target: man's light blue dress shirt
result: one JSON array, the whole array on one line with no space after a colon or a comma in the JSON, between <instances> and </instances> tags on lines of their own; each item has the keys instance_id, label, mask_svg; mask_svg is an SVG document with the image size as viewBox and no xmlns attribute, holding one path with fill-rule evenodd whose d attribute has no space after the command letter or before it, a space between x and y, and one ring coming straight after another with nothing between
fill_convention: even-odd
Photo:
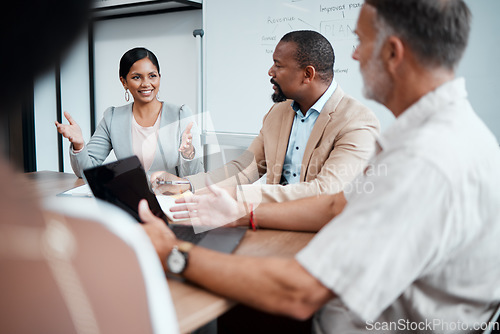
<instances>
[{"instance_id":1,"label":"man's light blue dress shirt","mask_svg":"<svg viewBox=\"0 0 500 334\"><path fill-rule=\"evenodd\" d=\"M293 109L296 113L294 119L290 135L282 173L282 183L287 184L294 184L300 182L300 174L302 161L306 145L316 121L321 111L338 86L335 80L333 80L329 87L325 92L308 111L304 115L295 101L291 105Z\"/></svg>"}]
</instances>

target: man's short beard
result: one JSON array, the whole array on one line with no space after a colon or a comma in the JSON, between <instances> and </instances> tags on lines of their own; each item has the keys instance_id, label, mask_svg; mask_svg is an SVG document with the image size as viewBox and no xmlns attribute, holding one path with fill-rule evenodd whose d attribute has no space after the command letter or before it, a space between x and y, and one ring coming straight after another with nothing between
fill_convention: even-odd
<instances>
[{"instance_id":1,"label":"man's short beard","mask_svg":"<svg viewBox=\"0 0 500 334\"><path fill-rule=\"evenodd\" d=\"M283 102L287 100L287 98L282 91L280 86L272 79L271 78L271 83L275 85L277 89L277 91L273 93L271 97L273 102L276 103Z\"/></svg>"},{"instance_id":2,"label":"man's short beard","mask_svg":"<svg viewBox=\"0 0 500 334\"><path fill-rule=\"evenodd\" d=\"M384 69L383 63L380 57L380 50L374 50L371 57L367 62L361 73L364 81L363 92L364 97L385 105L391 92L392 92L394 85L388 73Z\"/></svg>"},{"instance_id":3,"label":"man's short beard","mask_svg":"<svg viewBox=\"0 0 500 334\"><path fill-rule=\"evenodd\" d=\"M385 105L394 87L394 84L388 72L384 70L384 65L381 56L380 57L385 40L393 31L386 27L380 28L379 26L379 31L377 35L374 47L370 58L366 63L364 68L361 72L364 81L363 94L367 99L371 99L384 105Z\"/></svg>"}]
</instances>

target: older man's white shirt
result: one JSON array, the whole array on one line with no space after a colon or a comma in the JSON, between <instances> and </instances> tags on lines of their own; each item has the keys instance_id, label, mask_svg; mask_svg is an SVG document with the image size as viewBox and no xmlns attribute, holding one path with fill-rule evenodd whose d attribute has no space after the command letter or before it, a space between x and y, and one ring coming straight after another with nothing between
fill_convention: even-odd
<instances>
[{"instance_id":1,"label":"older man's white shirt","mask_svg":"<svg viewBox=\"0 0 500 334\"><path fill-rule=\"evenodd\" d=\"M365 171L346 188L348 203L343 213L323 228L309 245L297 255L297 259L306 269L340 297L326 305L316 316L315 331L327 333L347 333L370 332L399 333L418 326L417 332L471 332L487 320L495 303L500 302L500 258L497 245L500 235L500 150L496 139L474 112L468 101L464 79L455 79L426 95L404 112L378 140L375 154Z\"/></svg>"}]
</instances>

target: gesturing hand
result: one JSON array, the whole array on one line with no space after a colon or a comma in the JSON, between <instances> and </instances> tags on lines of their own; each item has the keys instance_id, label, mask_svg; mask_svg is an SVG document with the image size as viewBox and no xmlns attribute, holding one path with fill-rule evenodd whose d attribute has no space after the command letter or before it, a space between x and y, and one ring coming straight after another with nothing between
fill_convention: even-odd
<instances>
[{"instance_id":1,"label":"gesturing hand","mask_svg":"<svg viewBox=\"0 0 500 334\"><path fill-rule=\"evenodd\" d=\"M181 205L171 207L170 212L179 212L173 215L175 219L192 218L191 223L198 225L219 227L225 225L233 226L244 225L249 221L241 218L247 215L245 205L233 199L227 191L213 184L208 179L207 188L210 194L202 195L196 195L177 199L176 202Z\"/></svg>"},{"instance_id":2,"label":"gesturing hand","mask_svg":"<svg viewBox=\"0 0 500 334\"><path fill-rule=\"evenodd\" d=\"M191 130L194 124L194 122L190 122L186 128L182 135L182 139L181 144L179 148L179 151L185 159L193 159L194 157L195 151L193 146L192 141L193 136L192 135Z\"/></svg>"},{"instance_id":3,"label":"gesturing hand","mask_svg":"<svg viewBox=\"0 0 500 334\"><path fill-rule=\"evenodd\" d=\"M68 112L64 112L64 117L68 120L69 124L68 125L59 123L60 122L55 121L55 124L59 133L63 135L63 137L68 138L71 143L72 143L75 150L79 150L84 147L84 142L81 129Z\"/></svg>"}]
</instances>

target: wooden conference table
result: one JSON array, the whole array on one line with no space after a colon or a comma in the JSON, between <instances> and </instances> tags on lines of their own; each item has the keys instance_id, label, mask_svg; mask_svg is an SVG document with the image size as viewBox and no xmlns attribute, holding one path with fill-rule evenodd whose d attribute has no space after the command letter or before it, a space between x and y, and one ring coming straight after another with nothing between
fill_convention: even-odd
<instances>
[{"instance_id":1,"label":"wooden conference table","mask_svg":"<svg viewBox=\"0 0 500 334\"><path fill-rule=\"evenodd\" d=\"M234 306L235 302L207 291L190 283L169 279L169 286L176 312L181 333L191 332L221 315ZM250 256L267 256L292 257L310 241L314 235L313 233L267 230L259 230L255 232L248 230L234 254ZM38 191L41 197L47 197L54 196L61 192L84 184L83 180L78 178L73 174L44 171L27 174L28 179Z\"/></svg>"}]
</instances>

